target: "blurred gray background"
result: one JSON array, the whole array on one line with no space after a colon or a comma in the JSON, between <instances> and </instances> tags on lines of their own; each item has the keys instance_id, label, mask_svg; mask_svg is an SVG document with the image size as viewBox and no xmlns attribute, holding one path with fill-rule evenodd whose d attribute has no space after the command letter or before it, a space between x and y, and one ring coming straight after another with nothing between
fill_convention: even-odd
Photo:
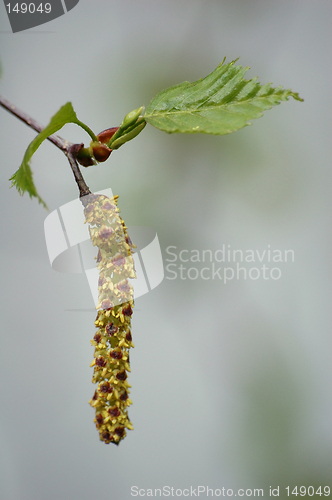
<instances>
[{"instance_id":1,"label":"blurred gray background","mask_svg":"<svg viewBox=\"0 0 332 500\"><path fill-rule=\"evenodd\" d=\"M148 103L160 90L185 80L193 81L210 73L226 55L228 62L240 56L239 64L250 67L247 77L258 76L261 83L272 82L300 93L306 102L285 101L239 132L226 137L167 135L148 125L137 139L112 154L108 162L83 171L89 187L96 191L110 187L119 197L119 206L126 225L149 226L157 231L165 259L168 245L187 250L220 249L225 244L236 250L293 249L296 261L282 264L280 280L233 280L225 285L218 280L165 279L157 288L137 300L133 320L133 338L136 346L131 355L132 406L129 413L135 428L118 447L101 443L93 423L94 413L87 402L93 394L90 340L95 333L93 305L85 276L55 273L50 266L45 244L43 223L47 213L37 202L10 189L8 179L18 167L35 133L1 108L1 322L0 499L8 500L131 499L130 486L145 488L208 486L212 488L259 488L280 487L280 498L286 498L284 487L331 485L331 458L330 225L331 2L325 1L214 0L122 1L81 0L75 9L54 21L27 32L12 34L3 3L0 7L0 57L3 70L1 94L44 124L66 101L71 101L79 117L96 132L119 124L126 112ZM44 143L33 158L32 166L38 190L51 211L78 196L67 159L50 143ZM73 125L68 125L59 134L71 141L90 143L86 133Z\"/></svg>"}]
</instances>

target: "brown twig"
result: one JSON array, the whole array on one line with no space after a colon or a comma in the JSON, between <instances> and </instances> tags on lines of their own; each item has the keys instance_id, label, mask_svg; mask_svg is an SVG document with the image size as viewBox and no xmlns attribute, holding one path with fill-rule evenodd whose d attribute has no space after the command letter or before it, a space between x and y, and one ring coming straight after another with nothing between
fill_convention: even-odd
<instances>
[{"instance_id":1,"label":"brown twig","mask_svg":"<svg viewBox=\"0 0 332 500\"><path fill-rule=\"evenodd\" d=\"M78 186L80 194L80 198L92 193L85 182L78 164L76 159L76 155L78 151L84 144L71 144L68 148L66 154L67 157L74 175L75 180Z\"/></svg>"},{"instance_id":2,"label":"brown twig","mask_svg":"<svg viewBox=\"0 0 332 500\"><path fill-rule=\"evenodd\" d=\"M83 144L74 144L65 140L58 136L53 134L46 138L62 151L67 157L74 175L75 180L78 186L81 197L91 193L85 182L77 162L76 157L77 152L82 148ZM0 105L9 112L15 116L37 132L39 133L45 128L39 124L39 123L12 104L6 99L0 96Z\"/></svg>"}]
</instances>

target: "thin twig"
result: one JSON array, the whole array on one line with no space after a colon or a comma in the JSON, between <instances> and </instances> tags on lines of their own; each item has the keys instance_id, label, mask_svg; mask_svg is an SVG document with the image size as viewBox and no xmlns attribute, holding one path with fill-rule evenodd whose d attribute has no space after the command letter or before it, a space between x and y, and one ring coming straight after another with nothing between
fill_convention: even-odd
<instances>
[{"instance_id":1,"label":"thin twig","mask_svg":"<svg viewBox=\"0 0 332 500\"><path fill-rule=\"evenodd\" d=\"M67 157L74 175L75 180L78 186L81 197L91 193L91 192L85 182L77 162L76 157L77 152L82 148L83 144L74 144L68 141L67 141L56 135L50 135L47 139L62 151ZM0 105L9 112L18 118L31 128L39 133L45 128L39 124L39 123L12 104L6 99L0 96Z\"/></svg>"},{"instance_id":2,"label":"thin twig","mask_svg":"<svg viewBox=\"0 0 332 500\"><path fill-rule=\"evenodd\" d=\"M80 198L92 193L85 182L77 162L76 157L77 151L83 146L80 144L72 144L68 149L66 153L69 162L74 175L75 180L78 186L80 194Z\"/></svg>"},{"instance_id":3,"label":"thin twig","mask_svg":"<svg viewBox=\"0 0 332 500\"><path fill-rule=\"evenodd\" d=\"M4 108L22 121L37 132L39 133L45 128L32 118L12 104L6 99L0 96L0 105ZM52 135L47 138L56 146L63 151L65 151L70 143L69 143L60 137L56 135Z\"/></svg>"}]
</instances>

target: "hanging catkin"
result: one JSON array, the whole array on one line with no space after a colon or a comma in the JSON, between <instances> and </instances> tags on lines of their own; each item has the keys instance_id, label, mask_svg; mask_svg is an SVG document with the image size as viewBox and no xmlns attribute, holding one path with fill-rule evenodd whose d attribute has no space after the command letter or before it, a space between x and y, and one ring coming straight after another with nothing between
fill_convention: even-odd
<instances>
[{"instance_id":1,"label":"hanging catkin","mask_svg":"<svg viewBox=\"0 0 332 500\"><path fill-rule=\"evenodd\" d=\"M107 444L112 443L118 444L126 435L126 429L134 429L128 417L128 407L132 403L129 397L129 390L130 386L127 381L128 372L130 372L129 357L129 349L134 346L131 333L131 318L133 311L133 289L127 278L136 278L132 253L134 247L126 231L126 227L120 216L117 206L117 195L111 199L103 195L90 194L84 202L85 208L85 222L89 224L89 231L93 245L98 247L97 263L99 271L99 278L98 287L99 293L98 312L95 324L97 331L91 343L95 346L94 359L90 365L94 367L93 382L98 384L90 403L95 409L95 422L101 440Z\"/></svg>"}]
</instances>

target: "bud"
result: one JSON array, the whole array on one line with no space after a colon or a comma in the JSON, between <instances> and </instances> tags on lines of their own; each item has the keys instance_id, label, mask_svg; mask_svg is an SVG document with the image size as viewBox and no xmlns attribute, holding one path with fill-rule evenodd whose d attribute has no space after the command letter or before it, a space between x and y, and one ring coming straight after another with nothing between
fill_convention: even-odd
<instances>
[{"instance_id":1,"label":"bud","mask_svg":"<svg viewBox=\"0 0 332 500\"><path fill-rule=\"evenodd\" d=\"M117 149L124 144L124 143L129 141L136 137L144 128L146 125L146 123L144 119L142 119L137 126L134 127L129 131L120 137L116 139L112 143L112 149Z\"/></svg>"},{"instance_id":2,"label":"bud","mask_svg":"<svg viewBox=\"0 0 332 500\"><path fill-rule=\"evenodd\" d=\"M91 152L89 148L83 148L84 144L83 143L81 144L74 144L72 151L76 157L77 160L82 166L87 167L91 166L96 164L96 160L92 157Z\"/></svg>"},{"instance_id":3,"label":"bud","mask_svg":"<svg viewBox=\"0 0 332 500\"><path fill-rule=\"evenodd\" d=\"M124 130L135 124L135 123L141 114L142 113L144 112L144 106L141 107L128 113L124 118L120 126L120 130Z\"/></svg>"},{"instance_id":4,"label":"bud","mask_svg":"<svg viewBox=\"0 0 332 500\"><path fill-rule=\"evenodd\" d=\"M109 128L101 132L97 135L97 139L98 139L100 143L107 144L108 144L111 139L119 127L111 127L113 128Z\"/></svg>"},{"instance_id":5,"label":"bud","mask_svg":"<svg viewBox=\"0 0 332 500\"><path fill-rule=\"evenodd\" d=\"M90 146L91 147L94 158L99 162L103 162L107 160L110 155L112 151L112 149L108 148L106 144L103 144L99 142L92 142Z\"/></svg>"}]
</instances>

